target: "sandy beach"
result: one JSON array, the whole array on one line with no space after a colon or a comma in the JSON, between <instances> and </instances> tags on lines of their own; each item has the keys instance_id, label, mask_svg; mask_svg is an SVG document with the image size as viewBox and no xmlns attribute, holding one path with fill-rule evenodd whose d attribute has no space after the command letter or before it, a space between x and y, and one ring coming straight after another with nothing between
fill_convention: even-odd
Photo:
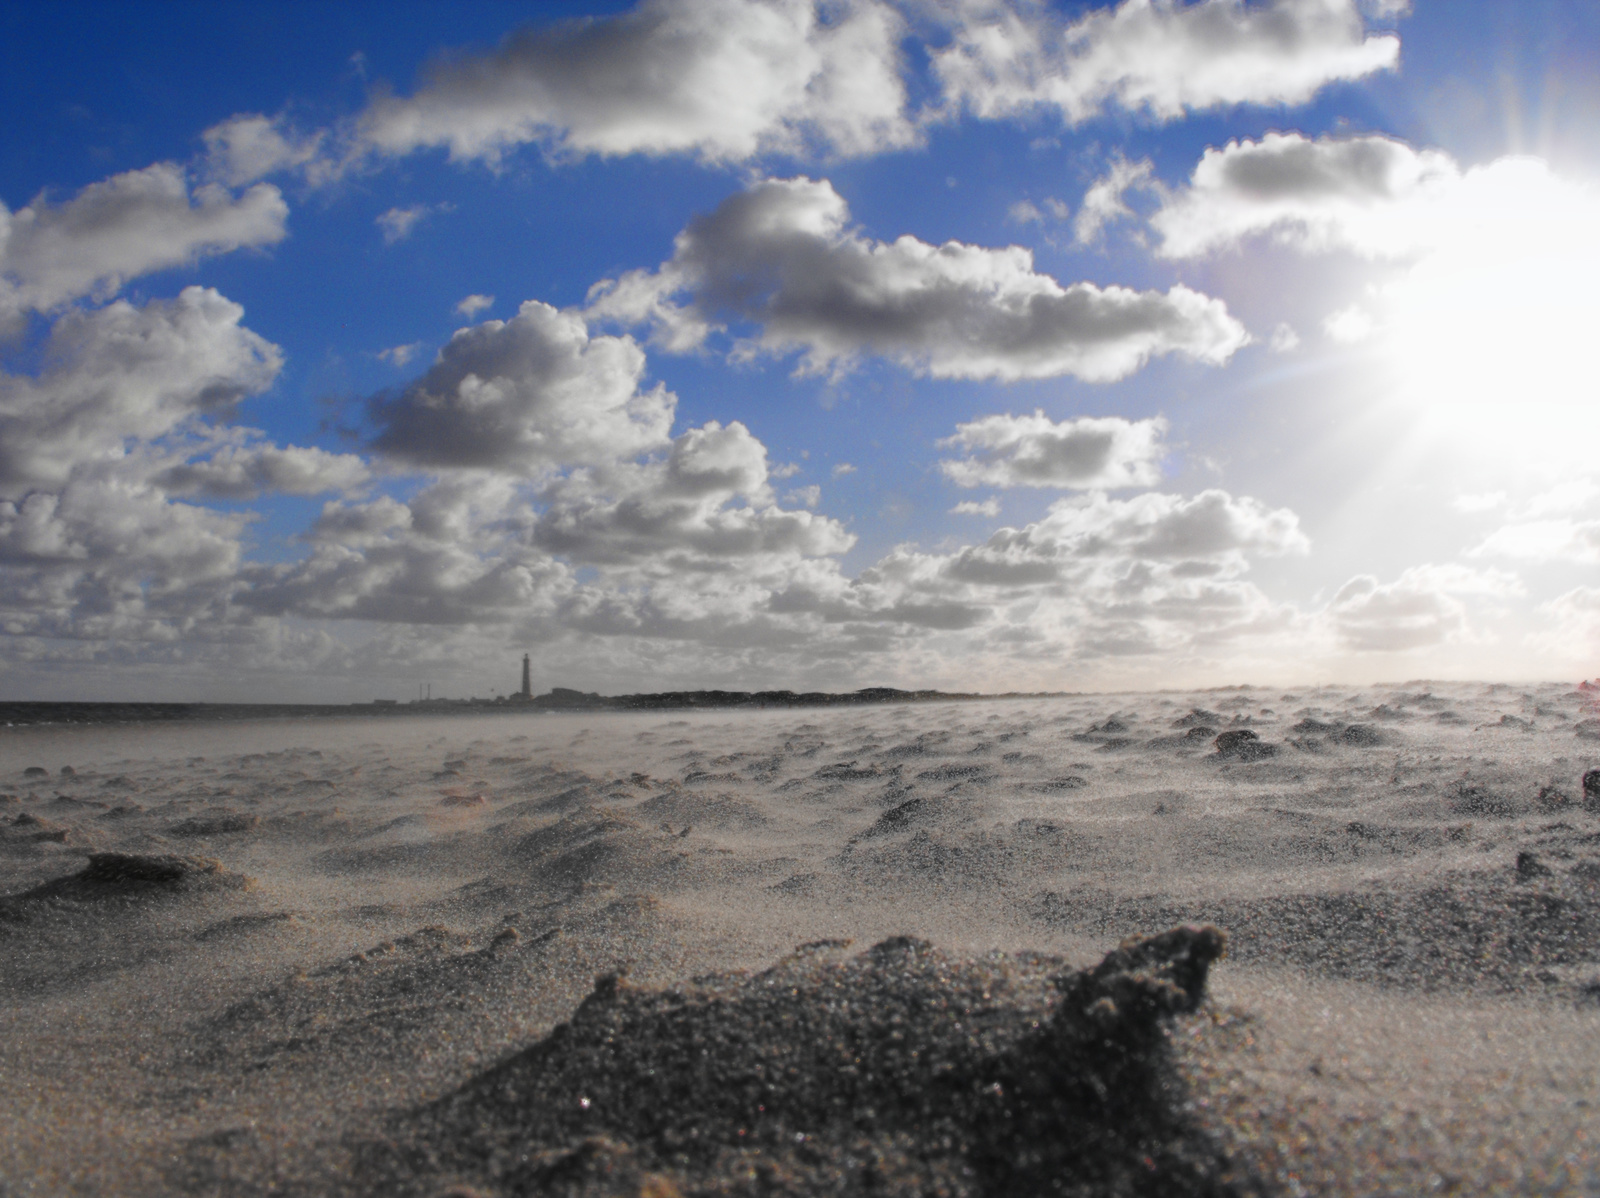
<instances>
[{"instance_id":1,"label":"sandy beach","mask_svg":"<svg viewBox=\"0 0 1600 1198\"><path fill-rule=\"evenodd\" d=\"M1600 1179L1600 805L1580 785L1600 757L1590 698L1566 685L1411 684L1373 689L1235 690L747 711L485 715L0 729L0 1195L118 1194L1597 1193Z\"/></svg>"}]
</instances>

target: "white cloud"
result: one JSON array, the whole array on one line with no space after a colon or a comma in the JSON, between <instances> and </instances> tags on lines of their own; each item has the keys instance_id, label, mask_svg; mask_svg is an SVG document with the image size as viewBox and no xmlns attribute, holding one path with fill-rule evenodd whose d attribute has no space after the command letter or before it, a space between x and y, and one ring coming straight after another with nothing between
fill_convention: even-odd
<instances>
[{"instance_id":1,"label":"white cloud","mask_svg":"<svg viewBox=\"0 0 1600 1198\"><path fill-rule=\"evenodd\" d=\"M746 573L754 568L749 559L759 557L825 556L845 552L855 540L835 521L804 511L786 511L775 506L768 483L765 447L738 421L724 427L714 421L678 436L665 459L641 464L628 463L577 473L555 483L545 494L548 506L533 530L535 544L578 562L651 567L655 570L702 571L737 557ZM729 506L736 497L746 501L741 507Z\"/></svg>"},{"instance_id":2,"label":"white cloud","mask_svg":"<svg viewBox=\"0 0 1600 1198\"><path fill-rule=\"evenodd\" d=\"M952 241L936 247L906 235L891 243L870 240L848 226L849 208L828 182L800 178L757 181L678 234L674 257L655 272L636 271L592 288L590 315L631 323L654 322L658 339L670 350L692 350L726 320L754 322L761 327L735 354L801 352L801 369L808 373L844 370L865 354L884 356L920 374L943 378L1016 380L1071 375L1091 381L1112 381L1133 372L1152 356L1175 353L1214 365L1226 361L1249 337L1221 302L1179 285L1164 293L1078 283L1066 286L1033 270L1032 254L1019 246L993 250Z\"/></svg>"},{"instance_id":3,"label":"white cloud","mask_svg":"<svg viewBox=\"0 0 1600 1198\"><path fill-rule=\"evenodd\" d=\"M379 428L372 447L396 460L425 468L486 468L532 477L560 467L629 457L666 444L676 400L661 384L641 392L646 357L630 337L590 336L581 316L529 300L510 321L492 320L456 331L429 370L397 394L373 397L368 407Z\"/></svg>"},{"instance_id":4,"label":"white cloud","mask_svg":"<svg viewBox=\"0 0 1600 1198\"><path fill-rule=\"evenodd\" d=\"M268 388L283 364L278 348L240 325L244 309L211 289L189 286L173 301L151 301L139 309L122 300L95 311L69 310L54 324L44 350L45 369L37 376L0 376L0 494L15 494L35 486L49 487L63 484L80 462L120 459L130 441L152 441L201 416L225 415L240 399Z\"/></svg>"},{"instance_id":5,"label":"white cloud","mask_svg":"<svg viewBox=\"0 0 1600 1198\"><path fill-rule=\"evenodd\" d=\"M1418 151L1392 137L1376 136L1306 138L1298 133L1269 133L1259 141L1232 141L1220 149L1207 149L1194 170L1187 188L1171 193L1150 222L1161 238L1160 251L1168 257L1194 257L1260 234L1314 253L1343 248L1370 257L1404 256L1435 243L1448 228L1439 223L1447 214L1440 209L1460 193L1462 174L1452 158L1438 151Z\"/></svg>"},{"instance_id":6,"label":"white cloud","mask_svg":"<svg viewBox=\"0 0 1600 1198\"><path fill-rule=\"evenodd\" d=\"M411 343L395 346L378 351L378 358L396 367L404 367L409 364L424 347L424 343L419 341Z\"/></svg>"},{"instance_id":7,"label":"white cloud","mask_svg":"<svg viewBox=\"0 0 1600 1198\"><path fill-rule=\"evenodd\" d=\"M1397 66L1400 40L1392 35L1367 36L1359 9L1349 0L1275 0L1247 7L1241 0L1204 0L1184 5L1165 0L1127 0L1113 7L1095 9L1071 23L1043 4L969 0L948 46L933 52L933 64L948 104L992 120L1048 107L1074 125L1098 115L1109 105L1160 120L1172 120L1191 112L1243 103L1275 105L1304 103L1329 82L1359 78Z\"/></svg>"},{"instance_id":8,"label":"white cloud","mask_svg":"<svg viewBox=\"0 0 1600 1198\"><path fill-rule=\"evenodd\" d=\"M1582 669L1580 663L1591 661L1600 648L1600 587L1577 587L1540 606L1536 611L1544 627L1529 638L1534 645L1544 649L1556 659Z\"/></svg>"},{"instance_id":9,"label":"white cloud","mask_svg":"<svg viewBox=\"0 0 1600 1198\"><path fill-rule=\"evenodd\" d=\"M169 494L235 500L251 499L267 493L314 495L329 492L349 492L364 487L370 479L366 463L357 455L330 453L318 448L240 442L223 446L203 459L170 467L154 475L151 482Z\"/></svg>"},{"instance_id":10,"label":"white cloud","mask_svg":"<svg viewBox=\"0 0 1600 1198\"><path fill-rule=\"evenodd\" d=\"M364 504L329 503L308 535L313 550L303 561L273 565L252 565L241 571L236 603L259 616L362 620L425 627L504 624L514 618L530 622L550 618L558 604L576 585L567 567L525 544L527 527L533 517L509 479L444 479L402 504L385 496Z\"/></svg>"},{"instance_id":11,"label":"white cloud","mask_svg":"<svg viewBox=\"0 0 1600 1198\"><path fill-rule=\"evenodd\" d=\"M1121 501L1098 494L1057 501L1029 543L1038 544L1046 540L1079 556L1123 555L1154 561L1234 560L1242 554L1276 555L1305 553L1310 548L1294 513L1286 509L1272 509L1256 500L1212 489L1188 498L1153 491Z\"/></svg>"},{"instance_id":12,"label":"white cloud","mask_svg":"<svg viewBox=\"0 0 1600 1198\"><path fill-rule=\"evenodd\" d=\"M1357 344L1372 337L1377 330L1377 325L1373 315L1359 304L1352 304L1329 315L1323 322L1323 329L1329 338L1341 344Z\"/></svg>"},{"instance_id":13,"label":"white cloud","mask_svg":"<svg viewBox=\"0 0 1600 1198\"><path fill-rule=\"evenodd\" d=\"M1600 520L1547 519L1522 521L1505 525L1495 530L1467 553L1472 557L1496 556L1538 561L1564 561L1590 563L1600 561Z\"/></svg>"},{"instance_id":14,"label":"white cloud","mask_svg":"<svg viewBox=\"0 0 1600 1198\"><path fill-rule=\"evenodd\" d=\"M1029 200L1019 200L1010 205L1008 209L1008 220L1015 224L1024 225L1032 223L1044 223L1044 214Z\"/></svg>"},{"instance_id":15,"label":"white cloud","mask_svg":"<svg viewBox=\"0 0 1600 1198\"><path fill-rule=\"evenodd\" d=\"M1096 241L1107 224L1134 215L1122 198L1129 189L1138 188L1149 189L1154 164L1148 159L1130 162L1116 154L1112 160L1107 174L1095 182L1087 191L1074 224L1074 235L1079 245L1088 245Z\"/></svg>"},{"instance_id":16,"label":"white cloud","mask_svg":"<svg viewBox=\"0 0 1600 1198\"><path fill-rule=\"evenodd\" d=\"M1000 511L1000 504L998 498L992 496L982 501L961 501L949 510L950 514L976 515L991 518L999 517Z\"/></svg>"},{"instance_id":17,"label":"white cloud","mask_svg":"<svg viewBox=\"0 0 1600 1198\"><path fill-rule=\"evenodd\" d=\"M871 0L825 5L806 0L646 0L629 13L515 32L490 53L458 56L435 65L423 87L410 97L379 96L362 115L355 128L356 151L401 154L428 147L446 147L453 159L497 163L508 150L532 142L559 156L689 153L712 162L740 161L762 153L816 150L828 155L857 156L918 143L919 131L905 116L898 47L904 23L894 7Z\"/></svg>"},{"instance_id":18,"label":"white cloud","mask_svg":"<svg viewBox=\"0 0 1600 1198\"><path fill-rule=\"evenodd\" d=\"M940 461L940 471L960 486L1020 486L1101 489L1153 486L1160 481L1161 438L1168 425L1160 418L1132 421L1118 417L1073 419L1055 423L1037 409L1032 416L992 415L958 426L957 434L940 442L940 447L964 450L965 458Z\"/></svg>"},{"instance_id":19,"label":"white cloud","mask_svg":"<svg viewBox=\"0 0 1600 1198\"><path fill-rule=\"evenodd\" d=\"M926 637L945 638L955 660L969 662L974 654L1024 656L1035 669L1042 660L1086 662L1100 657L1161 656L1168 665L1203 648L1251 635L1278 635L1295 618L1240 578L1251 556L1303 552L1307 545L1293 514L1215 490L1191 498L1153 493L1122 502L1099 495L1057 502L1043 520L1019 528L1000 528L986 542L943 554L922 553L907 545L896 549L850 581L835 573L802 575L772 598L773 611L809 615L839 626L890 629L903 647Z\"/></svg>"},{"instance_id":20,"label":"white cloud","mask_svg":"<svg viewBox=\"0 0 1600 1198\"><path fill-rule=\"evenodd\" d=\"M109 297L131 278L194 261L204 255L275 244L286 235L287 206L276 187L260 183L236 197L220 185L206 184L190 192L185 171L172 163L161 163L89 185L64 204L53 204L43 195L13 213L0 204L0 325L29 309L47 311L82 296Z\"/></svg>"},{"instance_id":21,"label":"white cloud","mask_svg":"<svg viewBox=\"0 0 1600 1198\"><path fill-rule=\"evenodd\" d=\"M1355 651L1400 652L1475 639L1465 598L1500 599L1521 594L1521 583L1515 576L1496 570L1480 571L1454 565L1429 565L1407 568L1394 582L1384 584L1371 574L1354 577L1336 593L1326 612L1340 644Z\"/></svg>"},{"instance_id":22,"label":"white cloud","mask_svg":"<svg viewBox=\"0 0 1600 1198\"><path fill-rule=\"evenodd\" d=\"M848 462L836 463L831 472L833 478L837 479L857 472L857 467Z\"/></svg>"},{"instance_id":23,"label":"white cloud","mask_svg":"<svg viewBox=\"0 0 1600 1198\"><path fill-rule=\"evenodd\" d=\"M1286 322L1279 322L1274 328L1269 340L1269 348L1276 353L1290 353L1300 345L1300 338L1296 331Z\"/></svg>"},{"instance_id":24,"label":"white cloud","mask_svg":"<svg viewBox=\"0 0 1600 1198\"><path fill-rule=\"evenodd\" d=\"M1332 332L1372 335L1397 404L1437 412L1437 426L1467 448L1559 472L1587 468L1586 448L1600 433L1600 411L1591 398L1592 279L1600 275L1600 187L1563 178L1537 158L1507 157L1462 171L1448 156L1381 137L1307 139L1297 134L1274 134L1205 152L1187 188L1174 192L1152 220L1167 255L1188 257L1263 236L1308 253L1340 251L1394 263L1385 280L1368 288L1358 308L1335 319ZM1506 417L1507 395L1519 397L1516 419Z\"/></svg>"},{"instance_id":25,"label":"white cloud","mask_svg":"<svg viewBox=\"0 0 1600 1198\"><path fill-rule=\"evenodd\" d=\"M1508 495L1503 491L1459 495L1452 501L1452 506L1459 512L1470 514L1491 510L1505 504Z\"/></svg>"},{"instance_id":26,"label":"white cloud","mask_svg":"<svg viewBox=\"0 0 1600 1198\"><path fill-rule=\"evenodd\" d=\"M393 207L376 216L375 222L382 234L385 245L393 245L409 237L419 223L432 212L432 207L424 203L403 208Z\"/></svg>"},{"instance_id":27,"label":"white cloud","mask_svg":"<svg viewBox=\"0 0 1600 1198\"><path fill-rule=\"evenodd\" d=\"M277 172L308 166L316 160L325 136L321 132L303 136L289 128L282 118L268 118L260 114L239 114L204 131L207 174L232 187L244 186Z\"/></svg>"},{"instance_id":28,"label":"white cloud","mask_svg":"<svg viewBox=\"0 0 1600 1198\"><path fill-rule=\"evenodd\" d=\"M475 318L477 314L493 306L495 300L495 296L475 293L464 298L455 305L455 312L469 320Z\"/></svg>"},{"instance_id":29,"label":"white cloud","mask_svg":"<svg viewBox=\"0 0 1600 1198\"><path fill-rule=\"evenodd\" d=\"M1577 477L1564 480L1517 505L1513 515L1519 518L1536 518L1548 515L1572 512L1589 505L1600 493L1600 488L1591 478Z\"/></svg>"},{"instance_id":30,"label":"white cloud","mask_svg":"<svg viewBox=\"0 0 1600 1198\"><path fill-rule=\"evenodd\" d=\"M768 485L765 449L742 425L709 423L681 434L662 457L592 466L552 480L539 494L542 511L532 507L512 478L456 475L439 480L405 504L387 496L362 503L330 502L308 535L312 551L303 562L245 568L237 602L262 616L355 619L393 624L490 628L514 622L543 639L574 633L712 644L764 644L795 638L764 613L771 592L814 558L840 554L855 541L836 522L809 512L777 508ZM580 565L594 578L579 582Z\"/></svg>"},{"instance_id":31,"label":"white cloud","mask_svg":"<svg viewBox=\"0 0 1600 1198\"><path fill-rule=\"evenodd\" d=\"M821 487L815 483L805 486L794 488L785 493L784 499L787 503L800 505L807 508L814 509L819 506L821 499Z\"/></svg>"},{"instance_id":32,"label":"white cloud","mask_svg":"<svg viewBox=\"0 0 1600 1198\"><path fill-rule=\"evenodd\" d=\"M124 608L149 609L141 583L151 583L157 591L176 591L189 583L230 579L241 557L238 538L246 519L168 500L158 488L102 470L69 484L59 492L33 492L22 498L0 500L0 562L11 590L28 585L42 590L45 578L63 579L92 610L95 592L121 593Z\"/></svg>"}]
</instances>

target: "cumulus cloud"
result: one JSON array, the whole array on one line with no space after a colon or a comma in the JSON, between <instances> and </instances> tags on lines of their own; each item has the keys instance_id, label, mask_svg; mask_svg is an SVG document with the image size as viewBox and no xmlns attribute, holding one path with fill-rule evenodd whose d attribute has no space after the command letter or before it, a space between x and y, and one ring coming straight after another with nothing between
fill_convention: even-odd
<instances>
[{"instance_id":1,"label":"cumulus cloud","mask_svg":"<svg viewBox=\"0 0 1600 1198\"><path fill-rule=\"evenodd\" d=\"M1513 575L1494 570L1480 571L1457 565L1426 565L1408 568L1394 582L1382 583L1373 575L1359 575L1344 583L1326 610L1339 642L1349 650L1379 652L1400 652L1473 639L1466 598L1501 599L1522 593L1520 581Z\"/></svg>"},{"instance_id":2,"label":"cumulus cloud","mask_svg":"<svg viewBox=\"0 0 1600 1198\"><path fill-rule=\"evenodd\" d=\"M172 163L160 163L143 169L126 172L89 186L64 203L53 204L43 195L13 213L0 204L0 323L30 309L48 311L80 296L110 297L130 278L188 263L204 255L275 244L286 235L287 206L276 187L258 183L237 197L218 184L205 184L191 191L185 171Z\"/></svg>"},{"instance_id":3,"label":"cumulus cloud","mask_svg":"<svg viewBox=\"0 0 1600 1198\"><path fill-rule=\"evenodd\" d=\"M489 53L458 56L437 63L415 95L377 97L355 125L355 153L403 154L425 147L446 147L453 159L497 163L508 150L531 142L558 156L690 154L713 162L741 161L761 153L815 150L827 155L857 156L918 143L919 131L906 116L898 47L904 25L895 7L870 0L823 4L807 0L647 0L628 13L519 31Z\"/></svg>"},{"instance_id":4,"label":"cumulus cloud","mask_svg":"<svg viewBox=\"0 0 1600 1198\"><path fill-rule=\"evenodd\" d=\"M1600 588L1579 586L1537 607L1544 628L1529 638L1535 646L1542 648L1560 660L1574 665L1590 660L1600 648Z\"/></svg>"},{"instance_id":5,"label":"cumulus cloud","mask_svg":"<svg viewBox=\"0 0 1600 1198\"><path fill-rule=\"evenodd\" d=\"M837 479L857 472L857 467L848 462L836 463L831 472L833 478Z\"/></svg>"},{"instance_id":6,"label":"cumulus cloud","mask_svg":"<svg viewBox=\"0 0 1600 1198\"><path fill-rule=\"evenodd\" d=\"M1212 490L1190 498L1154 493L1118 501L1101 494L1056 503L1045 518L1020 528L1000 528L984 542L946 553L927 553L900 546L849 581L837 573L801 575L772 597L772 611L806 614L843 627L898 627L902 637L962 634L964 652L1046 652L1065 661L1140 654L1187 653L1253 632L1279 631L1293 617L1239 577L1254 556L1304 552L1307 544L1293 513Z\"/></svg>"},{"instance_id":7,"label":"cumulus cloud","mask_svg":"<svg viewBox=\"0 0 1600 1198\"><path fill-rule=\"evenodd\" d=\"M1128 190L1135 188L1149 188L1154 164L1148 159L1131 162L1118 155L1113 158L1108 172L1088 189L1074 223L1074 236L1079 244L1088 245L1097 241L1106 225L1134 214L1122 198Z\"/></svg>"},{"instance_id":8,"label":"cumulus cloud","mask_svg":"<svg viewBox=\"0 0 1600 1198\"><path fill-rule=\"evenodd\" d=\"M1441 235L1441 207L1458 194L1463 178L1454 160L1440 151L1417 150L1393 138L1377 136L1307 138L1297 133L1269 133L1259 141L1241 140L1204 152L1186 188L1172 193L1150 222L1161 238L1160 251L1168 257L1193 257L1260 234L1314 253L1341 248L1372 257L1404 256L1435 242Z\"/></svg>"},{"instance_id":9,"label":"cumulus cloud","mask_svg":"<svg viewBox=\"0 0 1600 1198\"><path fill-rule=\"evenodd\" d=\"M379 429L370 444L394 460L425 468L481 468L531 477L562 466L625 459L666 444L676 400L662 385L639 390L646 364L644 352L628 337L590 336L582 316L528 300L510 321L493 320L457 331L428 371L400 391L376 395L367 406Z\"/></svg>"},{"instance_id":10,"label":"cumulus cloud","mask_svg":"<svg viewBox=\"0 0 1600 1198\"><path fill-rule=\"evenodd\" d=\"M302 562L245 567L237 603L268 618L295 616L441 626L494 626L513 621L545 638L573 632L715 643L771 643L774 637L794 636L773 627L763 608L772 591L811 558L838 555L855 541L837 522L807 511L786 511L773 502L764 447L743 425L711 422L680 434L660 456L593 466L555 478L531 501L516 479L505 476L446 476L405 503L385 495L365 502L330 501L306 537L311 552ZM580 582L579 567L593 576Z\"/></svg>"},{"instance_id":11,"label":"cumulus cloud","mask_svg":"<svg viewBox=\"0 0 1600 1198\"><path fill-rule=\"evenodd\" d=\"M232 187L244 186L281 171L307 167L316 162L325 137L324 133L300 134L290 128L282 118L269 118L260 114L239 114L206 130L202 135L206 145L206 169L208 175Z\"/></svg>"},{"instance_id":12,"label":"cumulus cloud","mask_svg":"<svg viewBox=\"0 0 1600 1198\"><path fill-rule=\"evenodd\" d=\"M548 506L533 530L536 545L583 563L648 565L655 570L707 570L740 558L740 570L749 571L753 557L826 556L845 552L856 540L835 521L805 511L780 509L772 501L764 446L738 421L725 427L714 421L678 436L663 460L606 467L566 477L546 491ZM737 497L746 501L741 506L730 506Z\"/></svg>"},{"instance_id":13,"label":"cumulus cloud","mask_svg":"<svg viewBox=\"0 0 1600 1198\"><path fill-rule=\"evenodd\" d=\"M403 504L386 496L361 504L329 503L308 535L312 553L300 562L250 565L242 571L235 603L258 616L364 620L398 625L455 626L547 618L574 584L569 568L525 544L522 533L533 515L509 479L442 479Z\"/></svg>"},{"instance_id":14,"label":"cumulus cloud","mask_svg":"<svg viewBox=\"0 0 1600 1198\"><path fill-rule=\"evenodd\" d=\"M454 309L456 313L470 320L476 317L478 313L484 311L493 306L495 300L494 296L475 293L467 296L458 302Z\"/></svg>"},{"instance_id":15,"label":"cumulus cloud","mask_svg":"<svg viewBox=\"0 0 1600 1198\"><path fill-rule=\"evenodd\" d=\"M222 446L204 458L171 466L153 475L152 482L168 494L232 500L252 499L268 493L308 495L359 490L370 481L367 465L358 455L331 453L315 447L280 446L242 441Z\"/></svg>"},{"instance_id":16,"label":"cumulus cloud","mask_svg":"<svg viewBox=\"0 0 1600 1198\"><path fill-rule=\"evenodd\" d=\"M182 626L217 606L240 564L240 535L247 518L168 500L161 491L136 480L103 472L77 480L58 492L34 492L18 499L0 499L0 622L9 635L64 637L71 639L122 637L173 642Z\"/></svg>"},{"instance_id":17,"label":"cumulus cloud","mask_svg":"<svg viewBox=\"0 0 1600 1198\"><path fill-rule=\"evenodd\" d=\"M68 310L53 326L43 352L44 367L37 376L0 376L0 495L63 484L79 462L120 458L129 442L155 440L197 417L226 415L240 399L267 389L283 364L278 348L240 324L244 310L212 289L189 286L171 301L152 300L141 309L121 300L95 311Z\"/></svg>"},{"instance_id":18,"label":"cumulus cloud","mask_svg":"<svg viewBox=\"0 0 1600 1198\"><path fill-rule=\"evenodd\" d=\"M1037 409L1032 416L992 415L958 426L957 434L940 442L940 447L964 450L966 457L939 462L941 471L960 486L1020 486L1106 489L1153 486L1160 480L1160 439L1168 426L1162 418L1133 421L1118 417L1076 419L1054 422Z\"/></svg>"},{"instance_id":19,"label":"cumulus cloud","mask_svg":"<svg viewBox=\"0 0 1600 1198\"><path fill-rule=\"evenodd\" d=\"M1044 4L968 0L948 46L932 52L933 67L947 104L991 120L1049 108L1073 125L1089 120L1111 105L1162 122L1193 112L1244 103L1268 105L1301 104L1330 82L1356 79L1397 66L1400 40L1392 35L1368 35L1359 7L1350 0L1274 0L1249 7L1241 0L1204 0L1182 4L1166 0L1126 0L1069 22Z\"/></svg>"},{"instance_id":20,"label":"cumulus cloud","mask_svg":"<svg viewBox=\"0 0 1600 1198\"><path fill-rule=\"evenodd\" d=\"M1032 253L1019 247L992 249L951 242L936 247L906 235L893 242L873 241L848 226L849 208L827 180L760 180L687 226L676 240L674 257L654 272L636 271L592 288L590 315L629 323L654 322L657 337L669 350L691 350L727 321L753 322L760 327L735 353L800 354L802 372L841 371L866 354L886 357L917 373L940 378L1012 379L1072 376L1096 382L1124 378L1153 356L1175 353L1211 364L1225 362L1249 337L1222 302L1178 285L1164 293L1078 283L1065 286L1033 269Z\"/></svg>"}]
</instances>

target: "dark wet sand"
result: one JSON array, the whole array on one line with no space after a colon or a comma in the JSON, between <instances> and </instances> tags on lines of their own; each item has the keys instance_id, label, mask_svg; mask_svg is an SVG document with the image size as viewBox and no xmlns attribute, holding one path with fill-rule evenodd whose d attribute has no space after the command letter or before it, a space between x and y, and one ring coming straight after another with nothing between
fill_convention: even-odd
<instances>
[{"instance_id":1,"label":"dark wet sand","mask_svg":"<svg viewBox=\"0 0 1600 1198\"><path fill-rule=\"evenodd\" d=\"M1568 688L1409 684L1406 688L1233 691L863 708L13 729L0 738L0 1194L439 1194L461 1184L489 1194L920 1193L1600 1193L1600 814L1579 781L1600 756L1589 698ZM1175 945L1090 972L1123 938L1208 923L1226 931L1229 948L1201 989Z\"/></svg>"}]
</instances>

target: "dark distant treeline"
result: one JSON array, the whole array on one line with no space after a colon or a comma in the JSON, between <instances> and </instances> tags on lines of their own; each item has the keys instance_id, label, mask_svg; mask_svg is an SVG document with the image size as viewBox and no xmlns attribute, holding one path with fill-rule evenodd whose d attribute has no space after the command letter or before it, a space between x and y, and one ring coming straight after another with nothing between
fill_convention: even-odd
<instances>
[{"instance_id":1,"label":"dark distant treeline","mask_svg":"<svg viewBox=\"0 0 1600 1198\"><path fill-rule=\"evenodd\" d=\"M379 701L363 704L281 704L94 702L0 702L0 726L277 719L328 717L390 717L408 715L507 713L549 711L616 711L825 706L963 700L1002 696L876 687L845 693L774 691L748 692L708 690L606 696L561 688L530 699L439 699L401 703Z\"/></svg>"}]
</instances>

